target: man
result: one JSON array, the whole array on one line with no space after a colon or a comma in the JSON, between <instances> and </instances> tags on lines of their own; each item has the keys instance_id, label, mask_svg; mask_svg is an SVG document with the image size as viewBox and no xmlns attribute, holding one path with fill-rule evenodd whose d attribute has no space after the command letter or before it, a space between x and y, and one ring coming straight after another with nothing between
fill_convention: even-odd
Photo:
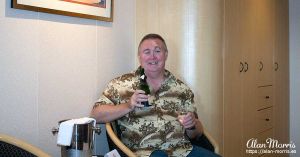
<instances>
[{"instance_id":1,"label":"man","mask_svg":"<svg viewBox=\"0 0 300 157\"><path fill-rule=\"evenodd\" d=\"M138 55L140 66L136 71L114 79L110 82L100 98L94 106L91 114L99 122L109 122L117 120L119 126L122 134L121 139L127 146L139 156L162 156L163 153L166 156L195 156L199 156L199 152L205 155L214 155L214 154L195 146L193 147L189 140L194 138L203 132L202 124L196 117L196 110L193 99L194 95L190 88L181 81L175 78L175 76L165 69L165 63L168 57L168 50L165 42L163 38L156 34L147 34L141 41L138 48ZM144 95L145 92L139 89L139 71L143 67L147 78L147 83L149 84L151 93L150 95ZM144 107L140 102L149 101L152 107Z\"/></svg>"}]
</instances>

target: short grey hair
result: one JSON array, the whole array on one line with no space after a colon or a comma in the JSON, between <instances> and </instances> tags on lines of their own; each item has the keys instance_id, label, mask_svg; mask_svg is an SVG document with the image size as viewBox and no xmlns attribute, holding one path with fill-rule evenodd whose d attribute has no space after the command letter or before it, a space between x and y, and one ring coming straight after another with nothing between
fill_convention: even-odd
<instances>
[{"instance_id":1,"label":"short grey hair","mask_svg":"<svg viewBox=\"0 0 300 157\"><path fill-rule=\"evenodd\" d=\"M167 46L164 39L159 35L158 34L150 33L152 34L148 34L144 36L140 42L138 48L138 52L139 50L141 45L145 40L152 39L160 39L158 40L162 41L164 48L165 51L168 52Z\"/></svg>"}]
</instances>

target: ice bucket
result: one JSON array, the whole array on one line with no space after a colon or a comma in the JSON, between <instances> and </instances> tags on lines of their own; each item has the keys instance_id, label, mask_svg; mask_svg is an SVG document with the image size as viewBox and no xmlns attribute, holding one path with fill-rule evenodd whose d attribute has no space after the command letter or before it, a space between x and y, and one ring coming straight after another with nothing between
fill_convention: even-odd
<instances>
[{"instance_id":1,"label":"ice bucket","mask_svg":"<svg viewBox=\"0 0 300 157\"><path fill-rule=\"evenodd\" d=\"M72 137L71 144L70 146L61 146L61 157L91 157L92 155L92 151L94 143L94 133L100 134L101 131L99 127L94 127L92 122L89 123L85 124L74 124ZM58 132L59 128L57 129L54 128L52 131L53 134L56 134ZM59 124L64 121L66 121L64 120L62 121L60 121Z\"/></svg>"}]
</instances>

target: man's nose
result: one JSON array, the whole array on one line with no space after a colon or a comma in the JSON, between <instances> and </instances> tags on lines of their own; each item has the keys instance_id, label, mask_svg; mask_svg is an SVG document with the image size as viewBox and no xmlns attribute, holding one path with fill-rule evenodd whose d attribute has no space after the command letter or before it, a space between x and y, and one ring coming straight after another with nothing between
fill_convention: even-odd
<instances>
[{"instance_id":1,"label":"man's nose","mask_svg":"<svg viewBox=\"0 0 300 157\"><path fill-rule=\"evenodd\" d=\"M151 57L151 58L155 58L153 59L157 58L156 53L153 51L152 50Z\"/></svg>"}]
</instances>

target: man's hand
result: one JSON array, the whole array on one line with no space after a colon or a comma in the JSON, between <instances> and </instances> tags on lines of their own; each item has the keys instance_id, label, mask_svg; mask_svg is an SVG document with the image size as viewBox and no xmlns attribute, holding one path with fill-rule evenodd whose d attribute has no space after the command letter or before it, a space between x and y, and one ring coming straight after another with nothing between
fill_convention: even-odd
<instances>
[{"instance_id":1,"label":"man's hand","mask_svg":"<svg viewBox=\"0 0 300 157\"><path fill-rule=\"evenodd\" d=\"M149 96L144 94L146 93L142 90L136 90L131 97L129 102L128 103L129 108L132 110L136 107L143 107L145 106L141 104L141 102L148 101Z\"/></svg>"},{"instance_id":2,"label":"man's hand","mask_svg":"<svg viewBox=\"0 0 300 157\"><path fill-rule=\"evenodd\" d=\"M195 128L196 123L196 119L194 113L190 112L186 113L188 114L183 115L179 115L178 118L179 121L182 126L186 129Z\"/></svg>"}]
</instances>

